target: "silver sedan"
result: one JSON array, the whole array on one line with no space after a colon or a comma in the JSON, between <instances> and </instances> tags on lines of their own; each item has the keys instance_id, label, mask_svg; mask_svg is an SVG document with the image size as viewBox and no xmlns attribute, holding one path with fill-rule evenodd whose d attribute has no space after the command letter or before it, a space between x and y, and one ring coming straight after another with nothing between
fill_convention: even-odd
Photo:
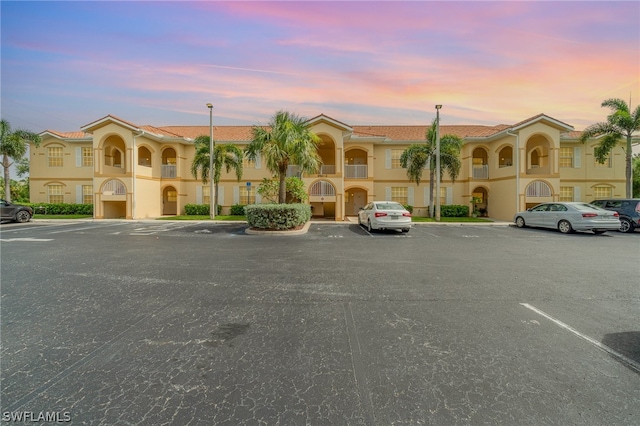
<instances>
[{"instance_id":1,"label":"silver sedan","mask_svg":"<svg viewBox=\"0 0 640 426\"><path fill-rule=\"evenodd\" d=\"M411 227L411 213L405 209L403 205L394 201L375 201L369 203L364 207L359 210L358 217L358 224L366 226L369 233L373 230L391 229L400 230L405 233L409 231Z\"/></svg>"},{"instance_id":2,"label":"silver sedan","mask_svg":"<svg viewBox=\"0 0 640 426\"><path fill-rule=\"evenodd\" d=\"M563 233L570 233L576 231L592 231L596 234L601 234L607 231L619 230L620 224L619 216L617 212L606 210L590 204L582 202L553 202L540 204L525 211L516 213L514 217L514 221L519 228L527 226L536 227L542 227L556 229Z\"/></svg>"}]
</instances>

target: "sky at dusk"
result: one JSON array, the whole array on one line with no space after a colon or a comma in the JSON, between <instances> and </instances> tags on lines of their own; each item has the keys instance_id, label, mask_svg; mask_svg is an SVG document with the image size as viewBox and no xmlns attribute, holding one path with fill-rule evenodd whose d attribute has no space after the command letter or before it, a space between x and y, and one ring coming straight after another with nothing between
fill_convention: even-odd
<instances>
[{"instance_id":1,"label":"sky at dusk","mask_svg":"<svg viewBox=\"0 0 640 426\"><path fill-rule=\"evenodd\" d=\"M138 125L209 125L208 101L214 104L213 116L215 125L265 125L276 111L284 109L309 119L322 113L350 125L428 124L435 116L434 104L442 104L441 119L442 124L513 124L543 112L580 130L606 118L608 110L600 107L601 101L616 96L636 106L640 99L640 2L636 1L505 1L483 2L392 1L182 2L109 2L77 1L57 2L1 1L1 114L15 129L73 131L110 113Z\"/></svg>"}]
</instances>

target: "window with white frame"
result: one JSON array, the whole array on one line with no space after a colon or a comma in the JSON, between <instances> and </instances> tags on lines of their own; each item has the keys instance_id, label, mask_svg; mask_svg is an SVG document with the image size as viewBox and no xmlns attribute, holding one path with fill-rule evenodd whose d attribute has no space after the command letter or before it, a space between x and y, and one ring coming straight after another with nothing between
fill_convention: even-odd
<instances>
[{"instance_id":1,"label":"window with white frame","mask_svg":"<svg viewBox=\"0 0 640 426\"><path fill-rule=\"evenodd\" d=\"M239 188L239 205L247 205L251 203L256 203L256 188L252 186L251 187L241 186Z\"/></svg>"},{"instance_id":2,"label":"window with white frame","mask_svg":"<svg viewBox=\"0 0 640 426\"><path fill-rule=\"evenodd\" d=\"M48 163L49 167L63 167L63 147L48 147Z\"/></svg>"},{"instance_id":3,"label":"window with white frame","mask_svg":"<svg viewBox=\"0 0 640 426\"><path fill-rule=\"evenodd\" d=\"M94 159L93 154L93 148L89 147L82 147L82 152L81 150L82 158L82 166L85 167L93 167L94 163L93 164Z\"/></svg>"},{"instance_id":4,"label":"window with white frame","mask_svg":"<svg viewBox=\"0 0 640 426\"><path fill-rule=\"evenodd\" d=\"M571 202L574 201L574 187L570 186L561 186L560 188L559 201L567 202Z\"/></svg>"},{"instance_id":5,"label":"window with white frame","mask_svg":"<svg viewBox=\"0 0 640 426\"><path fill-rule=\"evenodd\" d=\"M598 162L595 158L595 149L597 148L594 148L594 166L600 168L607 168L611 167L611 154L610 152L604 163L602 163Z\"/></svg>"},{"instance_id":6,"label":"window with white frame","mask_svg":"<svg viewBox=\"0 0 640 426\"><path fill-rule=\"evenodd\" d=\"M559 167L570 168L574 167L574 147L560 147Z\"/></svg>"},{"instance_id":7,"label":"window with white frame","mask_svg":"<svg viewBox=\"0 0 640 426\"><path fill-rule=\"evenodd\" d=\"M402 154L404 150L398 149L392 149L391 152L391 168L396 169L402 168L400 160Z\"/></svg>"},{"instance_id":8,"label":"window with white frame","mask_svg":"<svg viewBox=\"0 0 640 426\"><path fill-rule=\"evenodd\" d=\"M210 186L202 186L202 204L209 205L210 205Z\"/></svg>"},{"instance_id":9,"label":"window with white frame","mask_svg":"<svg viewBox=\"0 0 640 426\"><path fill-rule=\"evenodd\" d=\"M256 167L256 163L254 160L250 160L247 156L244 156L243 159L243 168L246 169L255 169Z\"/></svg>"},{"instance_id":10,"label":"window with white frame","mask_svg":"<svg viewBox=\"0 0 640 426\"><path fill-rule=\"evenodd\" d=\"M63 185L59 184L47 184L48 203L54 204L55 203L63 203L64 201L63 189Z\"/></svg>"},{"instance_id":11,"label":"window with white frame","mask_svg":"<svg viewBox=\"0 0 640 426\"><path fill-rule=\"evenodd\" d=\"M611 198L612 196L612 187L608 186L601 185L593 187L593 198L597 199L606 198Z\"/></svg>"},{"instance_id":12,"label":"window with white frame","mask_svg":"<svg viewBox=\"0 0 640 426\"><path fill-rule=\"evenodd\" d=\"M83 204L93 204L93 186L91 185L82 185L82 200Z\"/></svg>"},{"instance_id":13,"label":"window with white frame","mask_svg":"<svg viewBox=\"0 0 640 426\"><path fill-rule=\"evenodd\" d=\"M408 205L408 188L406 187L391 187L391 200L394 201L398 202L404 205Z\"/></svg>"},{"instance_id":14,"label":"window with white frame","mask_svg":"<svg viewBox=\"0 0 640 426\"><path fill-rule=\"evenodd\" d=\"M447 188L445 187L441 187L440 190L440 204L442 205L446 205L447 203Z\"/></svg>"}]
</instances>

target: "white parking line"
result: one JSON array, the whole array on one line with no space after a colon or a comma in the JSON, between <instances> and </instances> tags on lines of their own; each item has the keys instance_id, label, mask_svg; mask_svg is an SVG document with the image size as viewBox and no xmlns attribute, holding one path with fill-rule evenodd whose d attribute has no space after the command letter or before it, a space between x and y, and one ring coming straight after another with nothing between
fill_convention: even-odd
<instances>
[{"instance_id":1,"label":"white parking line","mask_svg":"<svg viewBox=\"0 0 640 426\"><path fill-rule=\"evenodd\" d=\"M55 234L59 233L72 232L84 230L93 229L103 228L122 225L122 223L114 223L116 224L99 225L95 225L87 227L79 228L66 229L58 231L49 232L46 234Z\"/></svg>"},{"instance_id":2,"label":"white parking line","mask_svg":"<svg viewBox=\"0 0 640 426\"><path fill-rule=\"evenodd\" d=\"M594 339L581 333L575 329L553 317L548 314L529 304L525 303L521 303L519 304L531 310L553 322L557 325L569 331L575 335L583 339L616 358L640 374L640 363L633 360Z\"/></svg>"}]
</instances>

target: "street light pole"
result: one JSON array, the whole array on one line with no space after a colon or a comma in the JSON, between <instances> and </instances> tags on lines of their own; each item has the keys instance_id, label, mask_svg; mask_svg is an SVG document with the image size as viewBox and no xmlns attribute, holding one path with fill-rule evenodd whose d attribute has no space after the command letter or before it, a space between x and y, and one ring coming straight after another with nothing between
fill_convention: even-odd
<instances>
[{"instance_id":1,"label":"street light pole","mask_svg":"<svg viewBox=\"0 0 640 426\"><path fill-rule=\"evenodd\" d=\"M436 188L435 211L435 221L439 222L441 215L440 209L441 209L440 183L441 167L440 142L440 133L439 112L443 105L435 105L436 111L436 174L435 172L436 179Z\"/></svg>"},{"instance_id":2,"label":"street light pole","mask_svg":"<svg viewBox=\"0 0 640 426\"><path fill-rule=\"evenodd\" d=\"M210 150L209 167L210 199L210 219L215 219L215 209L216 207L215 198L214 175L214 161L213 163L215 145L213 137L213 127L212 114L213 106L211 103L207 103L210 113Z\"/></svg>"}]
</instances>

